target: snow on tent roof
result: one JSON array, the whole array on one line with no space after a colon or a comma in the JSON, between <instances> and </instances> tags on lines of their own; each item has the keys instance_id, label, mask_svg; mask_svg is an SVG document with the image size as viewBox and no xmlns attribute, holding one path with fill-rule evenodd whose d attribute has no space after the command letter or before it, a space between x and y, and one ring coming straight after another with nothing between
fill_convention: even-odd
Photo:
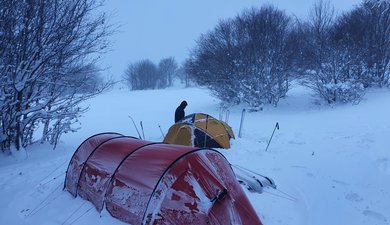
<instances>
[{"instance_id":1,"label":"snow on tent roof","mask_svg":"<svg viewBox=\"0 0 390 225\"><path fill-rule=\"evenodd\" d=\"M233 138L234 140L234 135L232 130L230 126L226 123L211 116L207 114L201 113L195 113L187 116L181 120L170 127L168 132L164 139L163 143L176 144L198 147L221 148L230 149L230 139Z\"/></svg>"},{"instance_id":2,"label":"snow on tent roof","mask_svg":"<svg viewBox=\"0 0 390 225\"><path fill-rule=\"evenodd\" d=\"M212 149L203 149L185 146L156 143L125 136L115 133L105 133L91 136L79 146L69 164L64 187L74 196L79 196L90 201L99 212L105 207L112 216L131 224L184 224L188 223L197 224L261 224L260 220L235 177L233 171L225 157L217 151Z\"/></svg>"}]
</instances>

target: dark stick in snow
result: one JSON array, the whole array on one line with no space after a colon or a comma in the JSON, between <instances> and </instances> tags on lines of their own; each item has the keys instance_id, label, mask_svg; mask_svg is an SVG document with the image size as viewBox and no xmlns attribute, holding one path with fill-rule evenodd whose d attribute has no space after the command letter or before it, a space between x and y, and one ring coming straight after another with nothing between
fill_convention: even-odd
<instances>
[{"instance_id":1,"label":"dark stick in snow","mask_svg":"<svg viewBox=\"0 0 390 225\"><path fill-rule=\"evenodd\" d=\"M144 129L143 128L143 124L141 120L140 123L140 124L143 137L143 140L145 140Z\"/></svg>"},{"instance_id":2,"label":"dark stick in snow","mask_svg":"<svg viewBox=\"0 0 390 225\"><path fill-rule=\"evenodd\" d=\"M134 126L138 134L140 140L141 139L142 139L138 129L135 123L133 118L129 115L128 117L132 120Z\"/></svg>"},{"instance_id":3,"label":"dark stick in snow","mask_svg":"<svg viewBox=\"0 0 390 225\"><path fill-rule=\"evenodd\" d=\"M158 125L158 126L163 137L165 140L165 135L162 130L160 125Z\"/></svg>"},{"instance_id":4,"label":"dark stick in snow","mask_svg":"<svg viewBox=\"0 0 390 225\"><path fill-rule=\"evenodd\" d=\"M270 139L268 143L265 151L267 151L267 150L269 146L275 131L277 128L279 131L279 126L278 122L277 122L274 129Z\"/></svg>"},{"instance_id":5,"label":"dark stick in snow","mask_svg":"<svg viewBox=\"0 0 390 225\"><path fill-rule=\"evenodd\" d=\"M242 110L240 125L238 137L241 138L242 137L241 133L242 135L241 131L242 133L242 128L244 120L245 114L245 109Z\"/></svg>"}]
</instances>

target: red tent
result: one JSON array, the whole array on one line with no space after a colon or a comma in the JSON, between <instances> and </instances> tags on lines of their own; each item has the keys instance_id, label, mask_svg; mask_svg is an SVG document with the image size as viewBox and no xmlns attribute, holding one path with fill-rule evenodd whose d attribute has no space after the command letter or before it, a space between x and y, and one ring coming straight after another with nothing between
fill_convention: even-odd
<instances>
[{"instance_id":1,"label":"red tent","mask_svg":"<svg viewBox=\"0 0 390 225\"><path fill-rule=\"evenodd\" d=\"M92 202L99 212L105 207L112 216L131 224L222 224L261 224L260 220L235 177L230 165L223 155L214 149L202 149L185 146L156 143L125 136L115 133L105 133L91 136L79 146L70 161L66 176L65 187L73 196L79 196Z\"/></svg>"}]
</instances>

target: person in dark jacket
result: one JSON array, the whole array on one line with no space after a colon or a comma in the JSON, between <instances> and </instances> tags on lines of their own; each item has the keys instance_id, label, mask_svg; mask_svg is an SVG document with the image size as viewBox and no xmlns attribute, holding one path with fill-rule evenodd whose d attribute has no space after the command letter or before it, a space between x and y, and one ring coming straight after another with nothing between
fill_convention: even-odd
<instances>
[{"instance_id":1,"label":"person in dark jacket","mask_svg":"<svg viewBox=\"0 0 390 225\"><path fill-rule=\"evenodd\" d=\"M175 123L184 118L185 114L185 111L184 110L187 105L188 105L186 101L182 101L180 105L176 108L175 113Z\"/></svg>"}]
</instances>

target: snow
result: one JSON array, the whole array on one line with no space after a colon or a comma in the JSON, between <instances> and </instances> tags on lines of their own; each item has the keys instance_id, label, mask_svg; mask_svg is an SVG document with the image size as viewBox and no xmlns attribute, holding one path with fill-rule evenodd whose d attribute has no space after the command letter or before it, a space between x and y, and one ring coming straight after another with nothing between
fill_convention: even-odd
<instances>
[{"instance_id":1,"label":"snow","mask_svg":"<svg viewBox=\"0 0 390 225\"><path fill-rule=\"evenodd\" d=\"M277 185L277 189L265 189L262 194L252 193L245 191L264 225L321 225L336 224L375 225L390 224L390 103L390 93L388 89L375 89L366 94L359 105L336 105L332 107L316 104L309 89L295 85L288 93L287 98L282 100L277 108L267 106L263 111L246 113L241 139L237 137L242 108L246 105L241 105L230 108L229 123L236 135L236 139L231 141L232 148L228 150L220 150L232 164L239 165L272 178ZM104 209L100 215L91 203L78 197L74 198L67 192L62 190L66 170L71 156L81 142L93 134L109 131L139 137L128 115L133 117L137 125L142 121L146 139L153 141L162 141L163 137L159 125L165 134L174 121L174 111L183 99L189 103L186 109L186 113L204 112L218 118L220 101L212 97L207 89L194 87L190 88L175 87L163 90L133 91L117 88L94 98L86 102L90 109L80 120L81 129L77 133L65 134L55 151L48 144L36 145L11 155L1 154L0 159L0 197L2 205L0 212L1 223L22 225L37 224L43 225L68 224L98 225L103 224L124 224L118 220L113 218ZM265 149L277 122L281 128L275 132L267 152Z\"/></svg>"}]
</instances>

